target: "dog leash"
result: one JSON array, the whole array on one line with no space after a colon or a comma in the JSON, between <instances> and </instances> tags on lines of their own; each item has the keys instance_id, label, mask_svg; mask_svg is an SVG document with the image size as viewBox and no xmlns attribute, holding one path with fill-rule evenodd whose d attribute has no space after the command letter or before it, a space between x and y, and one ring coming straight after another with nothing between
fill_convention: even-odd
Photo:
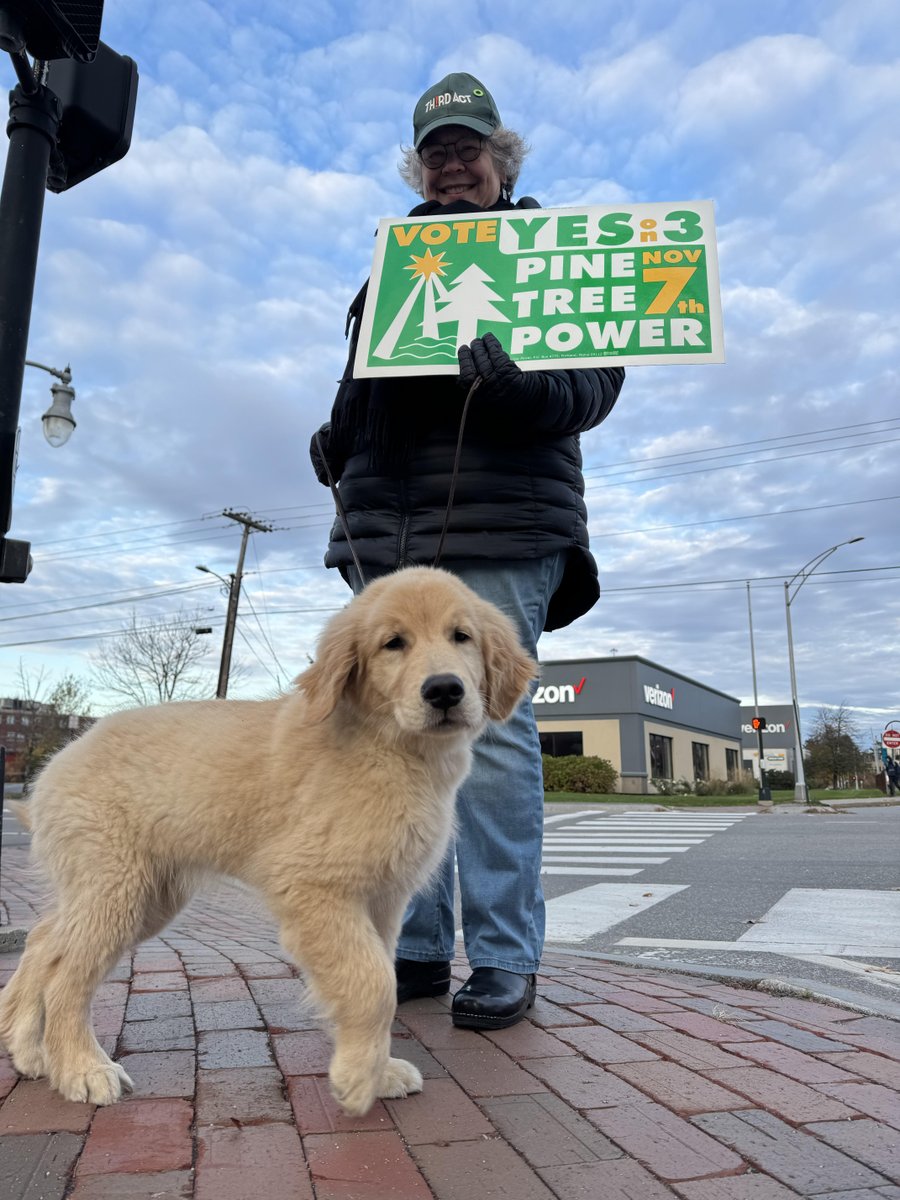
<instances>
[{"instance_id":1,"label":"dog leash","mask_svg":"<svg viewBox=\"0 0 900 1200\"><path fill-rule=\"evenodd\" d=\"M482 382L482 377L477 375L467 393L462 410L445 515L436 553L432 567L437 568L441 561L450 520L458 477L465 426L472 396ZM366 586L367 580L354 546L345 509L340 496L339 489L331 471L323 446L320 431L315 432L315 441L335 504L337 515L362 585Z\"/></svg>"},{"instance_id":2,"label":"dog leash","mask_svg":"<svg viewBox=\"0 0 900 1200\"><path fill-rule=\"evenodd\" d=\"M335 481L323 447L320 431L316 430L315 439L318 451L325 470L330 489L332 493L338 517L362 584L366 585L367 581L353 543L345 510Z\"/></svg>"},{"instance_id":3,"label":"dog leash","mask_svg":"<svg viewBox=\"0 0 900 1200\"><path fill-rule=\"evenodd\" d=\"M432 565L435 569L439 566L443 553L444 543L448 530L460 465L464 431L471 398L481 383L483 378L477 374L466 396L461 414L459 430L444 521L434 561Z\"/></svg>"}]
</instances>

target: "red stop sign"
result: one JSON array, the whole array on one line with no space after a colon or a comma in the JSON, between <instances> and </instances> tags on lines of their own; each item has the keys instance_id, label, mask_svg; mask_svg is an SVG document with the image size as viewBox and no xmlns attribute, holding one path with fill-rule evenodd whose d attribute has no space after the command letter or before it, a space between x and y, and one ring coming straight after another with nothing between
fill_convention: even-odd
<instances>
[{"instance_id":1,"label":"red stop sign","mask_svg":"<svg viewBox=\"0 0 900 1200\"><path fill-rule=\"evenodd\" d=\"M885 746L891 749L900 747L900 730L887 730L883 733L882 740Z\"/></svg>"}]
</instances>

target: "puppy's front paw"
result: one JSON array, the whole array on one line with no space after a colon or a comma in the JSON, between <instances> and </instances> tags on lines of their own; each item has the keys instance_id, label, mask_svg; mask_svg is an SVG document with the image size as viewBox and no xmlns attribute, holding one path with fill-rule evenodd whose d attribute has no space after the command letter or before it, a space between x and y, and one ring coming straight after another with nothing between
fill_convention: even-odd
<instances>
[{"instance_id":1,"label":"puppy's front paw","mask_svg":"<svg viewBox=\"0 0 900 1200\"><path fill-rule=\"evenodd\" d=\"M50 1080L65 1099L78 1102L87 1102L97 1105L110 1105L120 1099L122 1095L133 1091L133 1082L122 1067L111 1061L104 1063L92 1063L83 1069L62 1073L57 1080Z\"/></svg>"},{"instance_id":2,"label":"puppy's front paw","mask_svg":"<svg viewBox=\"0 0 900 1200\"><path fill-rule=\"evenodd\" d=\"M423 1079L419 1070L411 1063L405 1060L396 1058L390 1058L382 1076L378 1091L378 1096L384 1098L398 1098L423 1091Z\"/></svg>"}]
</instances>

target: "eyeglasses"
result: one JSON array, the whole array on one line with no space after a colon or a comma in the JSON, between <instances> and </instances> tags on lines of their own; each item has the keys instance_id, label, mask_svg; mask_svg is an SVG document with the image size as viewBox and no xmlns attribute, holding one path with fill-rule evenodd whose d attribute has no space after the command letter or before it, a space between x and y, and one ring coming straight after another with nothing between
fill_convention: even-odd
<instances>
[{"instance_id":1,"label":"eyeglasses","mask_svg":"<svg viewBox=\"0 0 900 1200\"><path fill-rule=\"evenodd\" d=\"M420 159L428 169L437 169L444 166L448 157L448 153L452 148L460 162L467 163L476 160L481 154L485 140L477 135L469 135L455 142L439 143L433 143L422 147L418 152Z\"/></svg>"}]
</instances>

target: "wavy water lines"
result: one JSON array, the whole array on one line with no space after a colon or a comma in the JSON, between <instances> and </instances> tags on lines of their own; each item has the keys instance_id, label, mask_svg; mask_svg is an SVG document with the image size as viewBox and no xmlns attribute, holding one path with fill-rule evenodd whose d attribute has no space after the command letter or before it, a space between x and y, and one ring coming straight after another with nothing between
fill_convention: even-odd
<instances>
[{"instance_id":1,"label":"wavy water lines","mask_svg":"<svg viewBox=\"0 0 900 1200\"><path fill-rule=\"evenodd\" d=\"M396 346L393 357L396 362L403 356L419 361L425 361L431 359L437 359L448 362L456 362L456 339L455 334L441 339L421 338Z\"/></svg>"}]
</instances>

